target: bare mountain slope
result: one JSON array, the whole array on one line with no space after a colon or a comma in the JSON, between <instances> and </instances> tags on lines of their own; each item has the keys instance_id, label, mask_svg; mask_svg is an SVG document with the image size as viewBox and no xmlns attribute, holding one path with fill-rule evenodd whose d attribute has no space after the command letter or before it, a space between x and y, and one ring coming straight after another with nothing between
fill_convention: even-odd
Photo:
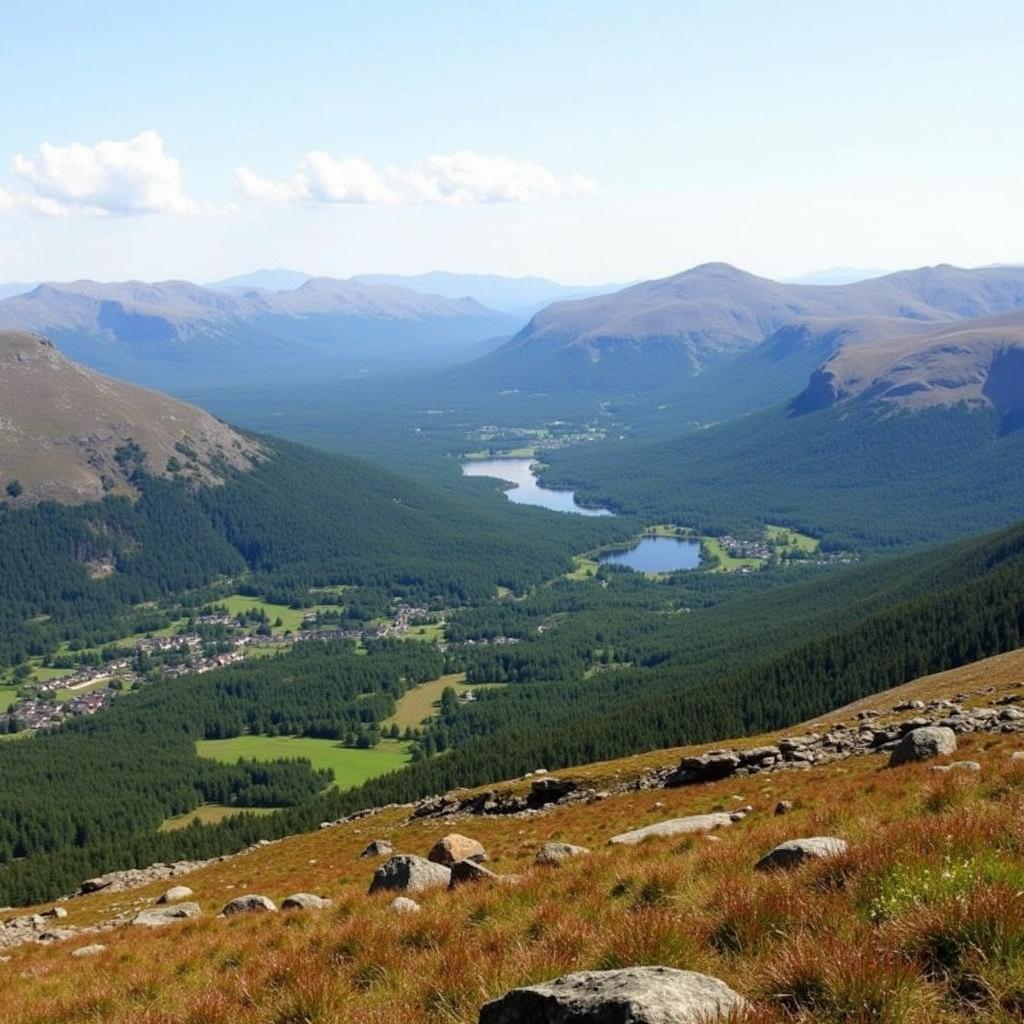
<instances>
[{"instance_id":1,"label":"bare mountain slope","mask_svg":"<svg viewBox=\"0 0 1024 1024\"><path fill-rule=\"evenodd\" d=\"M866 345L844 345L815 372L797 405L803 409L821 408L858 398L896 409L914 410L965 403L972 406L992 406L1005 417L1015 418L1024 415L1024 310L948 326L927 334L896 337Z\"/></svg>"},{"instance_id":2,"label":"bare mountain slope","mask_svg":"<svg viewBox=\"0 0 1024 1024\"><path fill-rule=\"evenodd\" d=\"M47 499L76 503L97 500L107 493L132 493L131 474L139 467L156 476L179 476L193 483L215 484L221 482L224 465L245 469L259 453L259 447L206 412L177 400L99 375L65 358L47 339L29 333L0 330L0 485L6 488L17 481L17 504Z\"/></svg>"}]
</instances>

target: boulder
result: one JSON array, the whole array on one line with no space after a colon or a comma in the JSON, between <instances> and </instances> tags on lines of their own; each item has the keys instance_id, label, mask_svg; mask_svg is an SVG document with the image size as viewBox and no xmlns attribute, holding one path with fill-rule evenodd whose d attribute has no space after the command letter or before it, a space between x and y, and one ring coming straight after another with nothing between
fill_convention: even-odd
<instances>
[{"instance_id":1,"label":"boulder","mask_svg":"<svg viewBox=\"0 0 1024 1024\"><path fill-rule=\"evenodd\" d=\"M439 840L430 851L427 859L436 864L444 865L449 867L458 861L465 860L485 861L487 857L485 849L478 841L458 834L452 833Z\"/></svg>"},{"instance_id":2,"label":"boulder","mask_svg":"<svg viewBox=\"0 0 1024 1024\"><path fill-rule=\"evenodd\" d=\"M485 1005L480 1011L479 1024L704 1024L715 1020L737 1019L746 1009L746 1001L719 979L690 971L645 966L615 970L573 973L543 984L513 990L499 999Z\"/></svg>"},{"instance_id":3,"label":"boulder","mask_svg":"<svg viewBox=\"0 0 1024 1024\"><path fill-rule=\"evenodd\" d=\"M774 813L778 816L786 814L792 809L793 805L791 801L787 800L781 800L776 805Z\"/></svg>"},{"instance_id":4,"label":"boulder","mask_svg":"<svg viewBox=\"0 0 1024 1024\"><path fill-rule=\"evenodd\" d=\"M399 896L392 900L389 906L393 911L404 914L413 913L419 913L422 906L413 900L406 897Z\"/></svg>"},{"instance_id":5,"label":"boulder","mask_svg":"<svg viewBox=\"0 0 1024 1024\"><path fill-rule=\"evenodd\" d=\"M451 866L449 888L453 889L465 883L478 882L502 882L502 877L473 860L461 860Z\"/></svg>"},{"instance_id":6,"label":"boulder","mask_svg":"<svg viewBox=\"0 0 1024 1024\"><path fill-rule=\"evenodd\" d=\"M392 855L394 851L392 843L387 840L379 839L371 842L360 854L360 858L364 859Z\"/></svg>"},{"instance_id":7,"label":"boulder","mask_svg":"<svg viewBox=\"0 0 1024 1024\"><path fill-rule=\"evenodd\" d=\"M53 929L41 933L36 936L36 942L47 944L51 943L62 942L75 937L78 933L72 929Z\"/></svg>"},{"instance_id":8,"label":"boulder","mask_svg":"<svg viewBox=\"0 0 1024 1024\"><path fill-rule=\"evenodd\" d=\"M414 855L396 855L380 866L374 874L369 890L370 894L380 891L402 891L416 893L439 887L446 887L450 884L451 872L449 867Z\"/></svg>"},{"instance_id":9,"label":"boulder","mask_svg":"<svg viewBox=\"0 0 1024 1024\"><path fill-rule=\"evenodd\" d=\"M940 773L947 773L956 771L979 772L983 769L979 762L971 760L966 760L952 763L948 765L940 765L930 766L929 771Z\"/></svg>"},{"instance_id":10,"label":"boulder","mask_svg":"<svg viewBox=\"0 0 1024 1024\"><path fill-rule=\"evenodd\" d=\"M276 912L277 908L273 901L263 895L247 894L231 899L223 908L221 912L223 916L231 916L238 913L257 912Z\"/></svg>"},{"instance_id":11,"label":"boulder","mask_svg":"<svg viewBox=\"0 0 1024 1024\"><path fill-rule=\"evenodd\" d=\"M66 919L68 916L68 912L64 907L56 906L47 911L43 912L41 916L48 919Z\"/></svg>"},{"instance_id":12,"label":"boulder","mask_svg":"<svg viewBox=\"0 0 1024 1024\"><path fill-rule=\"evenodd\" d=\"M98 955L104 952L107 947L102 944L97 943L80 947L72 951L70 955L77 958L83 958Z\"/></svg>"},{"instance_id":13,"label":"boulder","mask_svg":"<svg viewBox=\"0 0 1024 1024\"><path fill-rule=\"evenodd\" d=\"M96 877L83 882L80 887L80 893L87 894L97 892L112 885L112 879L104 877Z\"/></svg>"},{"instance_id":14,"label":"boulder","mask_svg":"<svg viewBox=\"0 0 1024 1024\"><path fill-rule=\"evenodd\" d=\"M684 757L679 766L679 775L683 780L693 782L705 782L723 779L734 773L741 764L741 757L731 750L714 750L701 755Z\"/></svg>"},{"instance_id":15,"label":"boulder","mask_svg":"<svg viewBox=\"0 0 1024 1024\"><path fill-rule=\"evenodd\" d=\"M838 856L846 852L848 845L845 840L835 837L809 837L787 841L776 847L756 863L755 870L766 871L794 868L810 860L819 860Z\"/></svg>"},{"instance_id":16,"label":"boulder","mask_svg":"<svg viewBox=\"0 0 1024 1024\"><path fill-rule=\"evenodd\" d=\"M194 895L193 890L186 886L180 885L171 887L158 897L156 901L158 905L173 903L185 900Z\"/></svg>"},{"instance_id":17,"label":"boulder","mask_svg":"<svg viewBox=\"0 0 1024 1024\"><path fill-rule=\"evenodd\" d=\"M196 902L182 902L170 906L151 909L140 912L132 920L132 924L148 927L161 927L176 921L200 916L202 910Z\"/></svg>"},{"instance_id":18,"label":"boulder","mask_svg":"<svg viewBox=\"0 0 1024 1024\"><path fill-rule=\"evenodd\" d=\"M613 845L635 845L649 838L702 833L733 824L733 818L731 814L723 812L716 812L707 814L695 815L671 820L644 827L614 836L608 842Z\"/></svg>"},{"instance_id":19,"label":"boulder","mask_svg":"<svg viewBox=\"0 0 1024 1024\"><path fill-rule=\"evenodd\" d=\"M282 903L282 910L312 910L327 909L332 906L332 900L308 893L296 893L285 898Z\"/></svg>"},{"instance_id":20,"label":"boulder","mask_svg":"<svg viewBox=\"0 0 1024 1024\"><path fill-rule=\"evenodd\" d=\"M957 750L956 734L951 728L937 726L919 728L907 733L900 741L890 756L890 766L894 766L926 760L936 756L952 754Z\"/></svg>"},{"instance_id":21,"label":"boulder","mask_svg":"<svg viewBox=\"0 0 1024 1024\"><path fill-rule=\"evenodd\" d=\"M547 842L540 847L535 858L535 863L544 865L559 864L568 859L588 855L591 851L585 847L559 842Z\"/></svg>"}]
</instances>

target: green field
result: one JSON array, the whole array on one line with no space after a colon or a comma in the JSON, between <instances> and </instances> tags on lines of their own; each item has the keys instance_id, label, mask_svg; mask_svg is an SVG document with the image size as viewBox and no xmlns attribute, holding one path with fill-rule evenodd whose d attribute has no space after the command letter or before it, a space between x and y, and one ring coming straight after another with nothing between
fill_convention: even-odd
<instances>
[{"instance_id":1,"label":"green field","mask_svg":"<svg viewBox=\"0 0 1024 1024\"><path fill-rule=\"evenodd\" d=\"M306 758L318 769L330 768L335 772L335 787L342 789L353 788L372 778L403 767L409 760L408 744L390 740L381 741L374 749L363 750L346 747L333 740L298 737L276 737L257 735L247 735L223 740L204 740L196 742L199 756L233 764L240 758L267 761L292 758Z\"/></svg>"},{"instance_id":2,"label":"green field","mask_svg":"<svg viewBox=\"0 0 1024 1024\"><path fill-rule=\"evenodd\" d=\"M565 578L574 581L584 581L590 579L595 576L599 567L599 562L595 559L584 555L573 557L574 566L573 570L565 574Z\"/></svg>"},{"instance_id":3,"label":"green field","mask_svg":"<svg viewBox=\"0 0 1024 1024\"><path fill-rule=\"evenodd\" d=\"M718 564L714 571L721 572L731 572L741 568L760 569L764 563L762 559L756 558L738 558L730 556L717 538L701 537L700 539L708 555L719 560Z\"/></svg>"},{"instance_id":4,"label":"green field","mask_svg":"<svg viewBox=\"0 0 1024 1024\"><path fill-rule=\"evenodd\" d=\"M216 824L233 815L244 812L259 815L264 815L272 813L278 808L267 808L261 807L247 808L218 804L204 804L192 811L166 819L160 827L159 831L166 832L185 828L192 824L193 820L197 819L204 824Z\"/></svg>"},{"instance_id":5,"label":"green field","mask_svg":"<svg viewBox=\"0 0 1024 1024\"><path fill-rule=\"evenodd\" d=\"M18 688L5 686L0 688L0 713L3 713L11 703L17 699Z\"/></svg>"},{"instance_id":6,"label":"green field","mask_svg":"<svg viewBox=\"0 0 1024 1024\"><path fill-rule=\"evenodd\" d=\"M814 553L818 551L820 543L817 539L788 528L769 524L765 526L765 539L774 546L794 549L808 553Z\"/></svg>"},{"instance_id":7,"label":"green field","mask_svg":"<svg viewBox=\"0 0 1024 1024\"><path fill-rule=\"evenodd\" d=\"M55 695L58 703L65 703L75 697L95 690L107 688L112 680L109 678L88 683L75 689L66 688L57 690Z\"/></svg>"},{"instance_id":8,"label":"green field","mask_svg":"<svg viewBox=\"0 0 1024 1024\"><path fill-rule=\"evenodd\" d=\"M395 715L383 722L384 727L396 724L403 730L408 727L415 728L428 718L437 713L441 695L446 687L451 687L460 695L468 691L474 691L501 684L469 684L465 682L465 672L443 676L410 689L398 700Z\"/></svg>"},{"instance_id":9,"label":"green field","mask_svg":"<svg viewBox=\"0 0 1024 1024\"><path fill-rule=\"evenodd\" d=\"M413 626L405 633L396 634L397 638L434 643L443 642L445 638L445 626L440 623L431 623L419 626Z\"/></svg>"}]
</instances>

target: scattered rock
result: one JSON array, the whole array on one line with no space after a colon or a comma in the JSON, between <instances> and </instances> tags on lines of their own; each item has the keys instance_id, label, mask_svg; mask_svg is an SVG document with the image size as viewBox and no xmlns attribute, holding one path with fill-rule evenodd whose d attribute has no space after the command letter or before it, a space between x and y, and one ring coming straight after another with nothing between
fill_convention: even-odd
<instances>
[{"instance_id":1,"label":"scattered rock","mask_svg":"<svg viewBox=\"0 0 1024 1024\"><path fill-rule=\"evenodd\" d=\"M107 876L103 876L85 880L80 887L81 894L88 894L100 891L105 888L109 887L112 883L112 879Z\"/></svg>"},{"instance_id":2,"label":"scattered rock","mask_svg":"<svg viewBox=\"0 0 1024 1024\"><path fill-rule=\"evenodd\" d=\"M926 760L930 758L954 753L957 748L956 735L951 727L920 727L906 734L892 752L890 759L890 766L894 766Z\"/></svg>"},{"instance_id":3,"label":"scattered rock","mask_svg":"<svg viewBox=\"0 0 1024 1024\"><path fill-rule=\"evenodd\" d=\"M427 859L432 862L449 867L459 861L466 860L485 861L487 857L485 849L478 841L458 834L452 833L439 840L430 851Z\"/></svg>"},{"instance_id":4,"label":"scattered rock","mask_svg":"<svg viewBox=\"0 0 1024 1024\"><path fill-rule=\"evenodd\" d=\"M588 855L591 851L585 847L559 842L547 842L540 847L535 858L535 863L544 865L559 864L568 859Z\"/></svg>"},{"instance_id":5,"label":"scattered rock","mask_svg":"<svg viewBox=\"0 0 1024 1024\"><path fill-rule=\"evenodd\" d=\"M722 981L706 975L663 967L634 967L617 970L573 973L543 984L514 990L481 1008L478 1024L704 1024L709 1021L733 1019L747 1008L746 1001Z\"/></svg>"},{"instance_id":6,"label":"scattered rock","mask_svg":"<svg viewBox=\"0 0 1024 1024\"><path fill-rule=\"evenodd\" d=\"M380 891L403 891L417 893L433 888L446 887L450 884L451 874L449 867L415 855L396 855L380 866L374 874L369 890L370 894Z\"/></svg>"},{"instance_id":7,"label":"scattered rock","mask_svg":"<svg viewBox=\"0 0 1024 1024\"><path fill-rule=\"evenodd\" d=\"M326 909L332 907L332 900L308 893L296 893L285 898L282 903L282 911L301 909L307 910L318 909Z\"/></svg>"},{"instance_id":8,"label":"scattered rock","mask_svg":"<svg viewBox=\"0 0 1024 1024\"><path fill-rule=\"evenodd\" d=\"M755 870L765 871L794 868L810 860L825 859L841 855L846 852L848 845L845 840L835 837L810 837L787 841L776 847L756 863Z\"/></svg>"},{"instance_id":9,"label":"scattered rock","mask_svg":"<svg viewBox=\"0 0 1024 1024\"><path fill-rule=\"evenodd\" d=\"M173 886L160 895L156 901L157 905L172 903L185 900L194 895L193 890L186 886Z\"/></svg>"},{"instance_id":10,"label":"scattered rock","mask_svg":"<svg viewBox=\"0 0 1024 1024\"><path fill-rule=\"evenodd\" d=\"M930 772L947 773L956 771L979 772L983 769L979 762L971 760L966 760L952 763L948 765L937 765L928 767Z\"/></svg>"},{"instance_id":11,"label":"scattered rock","mask_svg":"<svg viewBox=\"0 0 1024 1024\"><path fill-rule=\"evenodd\" d=\"M680 781L688 782L707 782L723 779L734 773L741 763L741 757L737 753L727 750L713 750L700 755L684 757L679 766Z\"/></svg>"},{"instance_id":12,"label":"scattered rock","mask_svg":"<svg viewBox=\"0 0 1024 1024\"><path fill-rule=\"evenodd\" d=\"M47 944L65 941L76 936L77 932L71 929L54 929L37 934L36 940L40 943Z\"/></svg>"},{"instance_id":13,"label":"scattered rock","mask_svg":"<svg viewBox=\"0 0 1024 1024\"><path fill-rule=\"evenodd\" d=\"M198 917L202 912L197 902L183 902L169 906L145 910L136 915L132 920L132 924L148 927L161 927L182 919Z\"/></svg>"},{"instance_id":14,"label":"scattered rock","mask_svg":"<svg viewBox=\"0 0 1024 1024\"><path fill-rule=\"evenodd\" d=\"M399 913L419 913L422 907L415 901L406 897L398 896L389 905L392 910Z\"/></svg>"},{"instance_id":15,"label":"scattered rock","mask_svg":"<svg viewBox=\"0 0 1024 1024\"><path fill-rule=\"evenodd\" d=\"M461 860L451 866L449 888L453 889L468 882L499 882L503 880L499 875L473 860Z\"/></svg>"},{"instance_id":16,"label":"scattered rock","mask_svg":"<svg viewBox=\"0 0 1024 1024\"><path fill-rule=\"evenodd\" d=\"M579 785L573 780L550 777L543 777L531 783L531 804L542 805L560 800L577 790Z\"/></svg>"},{"instance_id":17,"label":"scattered rock","mask_svg":"<svg viewBox=\"0 0 1024 1024\"><path fill-rule=\"evenodd\" d=\"M360 855L362 859L386 856L390 856L395 851L392 843L387 840L379 839L373 841L364 849Z\"/></svg>"},{"instance_id":18,"label":"scattered rock","mask_svg":"<svg viewBox=\"0 0 1024 1024\"><path fill-rule=\"evenodd\" d=\"M793 806L792 802L788 800L781 800L776 805L774 813L778 816L784 815L791 811Z\"/></svg>"},{"instance_id":19,"label":"scattered rock","mask_svg":"<svg viewBox=\"0 0 1024 1024\"><path fill-rule=\"evenodd\" d=\"M98 955L104 952L107 947L102 944L97 943L80 947L72 951L70 955L77 958L83 958Z\"/></svg>"},{"instance_id":20,"label":"scattered rock","mask_svg":"<svg viewBox=\"0 0 1024 1024\"><path fill-rule=\"evenodd\" d=\"M710 831L733 824L733 816L727 813L719 812L673 819L614 836L608 842L614 845L635 845L651 837L658 837L700 833Z\"/></svg>"},{"instance_id":21,"label":"scattered rock","mask_svg":"<svg viewBox=\"0 0 1024 1024\"><path fill-rule=\"evenodd\" d=\"M42 917L50 919L65 919L68 917L68 913L66 909L60 906L56 906L47 911L43 912Z\"/></svg>"},{"instance_id":22,"label":"scattered rock","mask_svg":"<svg viewBox=\"0 0 1024 1024\"><path fill-rule=\"evenodd\" d=\"M255 912L277 912L277 907L273 901L262 895L248 894L231 899L220 912L225 916L231 916L238 913Z\"/></svg>"}]
</instances>

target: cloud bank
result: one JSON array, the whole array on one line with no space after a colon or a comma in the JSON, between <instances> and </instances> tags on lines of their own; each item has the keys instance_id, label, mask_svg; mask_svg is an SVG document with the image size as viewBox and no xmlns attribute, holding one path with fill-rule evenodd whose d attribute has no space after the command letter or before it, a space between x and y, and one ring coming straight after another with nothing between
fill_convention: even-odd
<instances>
[{"instance_id":1,"label":"cloud bank","mask_svg":"<svg viewBox=\"0 0 1024 1024\"><path fill-rule=\"evenodd\" d=\"M43 143L33 156L15 155L11 164L13 171L28 191L17 198L6 192L11 201L43 214L57 216L78 212L96 215L189 214L208 214L224 212L210 204L197 202L185 194L179 161L165 152L163 140L157 131L142 131L132 139L103 141L91 146L75 142L65 146Z\"/></svg>"},{"instance_id":2,"label":"cloud bank","mask_svg":"<svg viewBox=\"0 0 1024 1024\"><path fill-rule=\"evenodd\" d=\"M455 206L508 202L525 203L566 199L596 194L596 183L579 173L560 177L538 163L465 150L448 155L430 155L406 168L388 167L380 170L367 160L356 158L337 159L322 151L309 152L295 174L287 180L269 179L244 166L236 169L236 182L244 197L259 202L328 204L345 203L376 204L425 203Z\"/></svg>"}]
</instances>

